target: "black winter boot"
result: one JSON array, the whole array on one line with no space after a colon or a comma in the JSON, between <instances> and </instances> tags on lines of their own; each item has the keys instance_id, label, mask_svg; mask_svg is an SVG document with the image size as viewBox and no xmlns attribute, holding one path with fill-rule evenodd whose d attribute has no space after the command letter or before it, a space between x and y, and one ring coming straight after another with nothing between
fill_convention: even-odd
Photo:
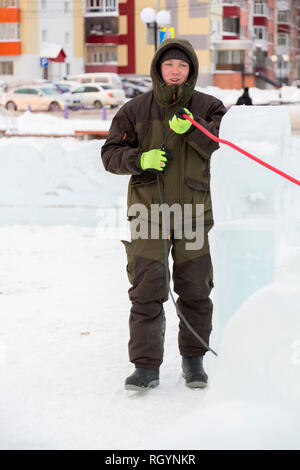
<instances>
[{"instance_id":1,"label":"black winter boot","mask_svg":"<svg viewBox=\"0 0 300 470\"><path fill-rule=\"evenodd\" d=\"M153 369L141 368L137 367L133 373L126 379L125 384L125 389L135 391L144 391L150 388L153 388L159 385L159 369Z\"/></svg>"},{"instance_id":2,"label":"black winter boot","mask_svg":"<svg viewBox=\"0 0 300 470\"><path fill-rule=\"evenodd\" d=\"M203 356L193 356L195 357L187 356L182 356L182 374L185 379L187 387L192 388L205 388L207 385L208 377L203 368Z\"/></svg>"}]
</instances>

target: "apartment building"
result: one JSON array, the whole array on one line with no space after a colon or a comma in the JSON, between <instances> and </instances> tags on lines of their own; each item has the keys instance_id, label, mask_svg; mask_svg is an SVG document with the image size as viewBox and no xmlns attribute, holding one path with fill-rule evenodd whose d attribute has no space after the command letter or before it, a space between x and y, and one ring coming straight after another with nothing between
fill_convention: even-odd
<instances>
[{"instance_id":1,"label":"apartment building","mask_svg":"<svg viewBox=\"0 0 300 470\"><path fill-rule=\"evenodd\" d=\"M0 78L3 78L7 76L13 76L15 70L14 63L21 55L21 44L20 21L20 14L19 1L15 0L0 0Z\"/></svg>"},{"instance_id":2,"label":"apartment building","mask_svg":"<svg viewBox=\"0 0 300 470\"><path fill-rule=\"evenodd\" d=\"M177 38L186 38L192 43L196 51L200 64L199 83L206 86L210 81L210 51L209 47L210 31L209 4L208 0L192 0L188 1L176 0L85 0L85 11L84 15L85 27L85 72L109 71L124 74L149 74L150 64L155 51L154 44L155 29L152 24L147 27L142 21L140 15L142 10L147 7L151 7L157 12L161 10L168 10L171 14L171 26ZM159 44L159 27L157 33L157 39Z\"/></svg>"},{"instance_id":3,"label":"apartment building","mask_svg":"<svg viewBox=\"0 0 300 470\"><path fill-rule=\"evenodd\" d=\"M300 62L300 0L286 0L284 1L277 1L277 40L276 49L274 57L276 78L282 83L291 83L300 77L300 72L299 68Z\"/></svg>"},{"instance_id":4,"label":"apartment building","mask_svg":"<svg viewBox=\"0 0 300 470\"><path fill-rule=\"evenodd\" d=\"M216 39L212 38L211 47L214 52L213 81L215 85L224 88L241 88L244 86L252 86L256 85L263 86L270 84L276 85L274 69L274 65L270 58L274 53L275 39L275 0L237 0L230 2L222 2L222 37Z\"/></svg>"},{"instance_id":5,"label":"apartment building","mask_svg":"<svg viewBox=\"0 0 300 470\"><path fill-rule=\"evenodd\" d=\"M85 72L114 72L122 74L129 73L135 73L135 0L84 0L84 27L85 61Z\"/></svg>"},{"instance_id":6,"label":"apartment building","mask_svg":"<svg viewBox=\"0 0 300 470\"><path fill-rule=\"evenodd\" d=\"M82 12L82 0L63 0L59 1L45 0L0 0L0 71L1 79L9 83L40 78L59 79L69 73L80 73L84 71L83 13Z\"/></svg>"}]
</instances>

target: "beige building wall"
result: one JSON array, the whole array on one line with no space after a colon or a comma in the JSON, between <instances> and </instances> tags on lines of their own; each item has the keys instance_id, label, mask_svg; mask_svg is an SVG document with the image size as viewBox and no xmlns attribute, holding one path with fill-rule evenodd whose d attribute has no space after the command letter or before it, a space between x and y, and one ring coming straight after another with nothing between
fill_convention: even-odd
<instances>
[{"instance_id":1,"label":"beige building wall","mask_svg":"<svg viewBox=\"0 0 300 470\"><path fill-rule=\"evenodd\" d=\"M20 0L21 22L20 26L22 50L22 54L39 54L39 13L39 9L38 0Z\"/></svg>"},{"instance_id":2,"label":"beige building wall","mask_svg":"<svg viewBox=\"0 0 300 470\"><path fill-rule=\"evenodd\" d=\"M117 49L118 63L119 66L124 66L125 68L128 64L128 45L126 44L122 44L124 45L118 45Z\"/></svg>"},{"instance_id":3,"label":"beige building wall","mask_svg":"<svg viewBox=\"0 0 300 470\"><path fill-rule=\"evenodd\" d=\"M82 0L73 0L73 22L74 34L73 33L74 40L74 58L84 58L85 39L84 36L84 5Z\"/></svg>"}]
</instances>

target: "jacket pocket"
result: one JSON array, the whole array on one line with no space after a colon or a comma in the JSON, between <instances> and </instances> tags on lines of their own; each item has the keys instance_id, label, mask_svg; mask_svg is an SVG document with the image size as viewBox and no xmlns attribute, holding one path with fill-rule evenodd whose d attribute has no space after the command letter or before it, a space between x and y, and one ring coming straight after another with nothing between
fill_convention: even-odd
<instances>
[{"instance_id":1,"label":"jacket pocket","mask_svg":"<svg viewBox=\"0 0 300 470\"><path fill-rule=\"evenodd\" d=\"M127 267L126 265L127 274L129 281L133 286L134 276L134 259L132 242L127 241L125 240L121 240L121 241L125 247L127 259Z\"/></svg>"},{"instance_id":2,"label":"jacket pocket","mask_svg":"<svg viewBox=\"0 0 300 470\"><path fill-rule=\"evenodd\" d=\"M197 180L188 176L186 176L185 179L186 183L188 186L196 191L210 191L210 187L207 181L205 181Z\"/></svg>"},{"instance_id":3,"label":"jacket pocket","mask_svg":"<svg viewBox=\"0 0 300 470\"><path fill-rule=\"evenodd\" d=\"M186 191L185 201L193 205L200 204L204 204L204 223L207 224L213 225L214 221L213 220L212 203L211 201L210 186L207 179L205 180L198 180L188 176L185 176L185 193Z\"/></svg>"},{"instance_id":4,"label":"jacket pocket","mask_svg":"<svg viewBox=\"0 0 300 470\"><path fill-rule=\"evenodd\" d=\"M156 195L157 189L157 181L155 175L152 175L149 177L130 178L128 189L127 204L128 210L132 204L143 204L145 207L145 211L147 211L150 217L151 204L157 203L157 199ZM129 216L128 211L127 214Z\"/></svg>"}]
</instances>

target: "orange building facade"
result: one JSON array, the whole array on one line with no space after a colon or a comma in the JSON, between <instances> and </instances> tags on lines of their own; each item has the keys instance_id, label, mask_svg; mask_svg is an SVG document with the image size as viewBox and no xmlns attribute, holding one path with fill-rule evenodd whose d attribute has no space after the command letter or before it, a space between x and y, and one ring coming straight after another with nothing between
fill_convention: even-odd
<instances>
[{"instance_id":1,"label":"orange building facade","mask_svg":"<svg viewBox=\"0 0 300 470\"><path fill-rule=\"evenodd\" d=\"M20 25L20 9L17 1L2 1L0 4L1 8L0 9L0 75L9 75L13 74L13 61L10 60L11 56L20 56L22 51L21 50Z\"/></svg>"}]
</instances>

